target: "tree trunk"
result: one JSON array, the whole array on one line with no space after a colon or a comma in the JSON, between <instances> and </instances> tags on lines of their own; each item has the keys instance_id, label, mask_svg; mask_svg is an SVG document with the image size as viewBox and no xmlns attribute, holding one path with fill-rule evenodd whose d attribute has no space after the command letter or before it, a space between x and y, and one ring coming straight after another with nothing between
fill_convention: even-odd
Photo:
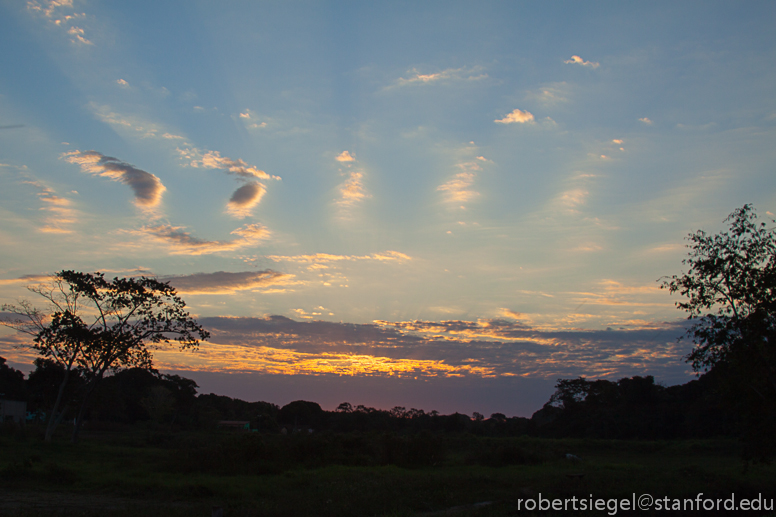
<instances>
[{"instance_id":1,"label":"tree trunk","mask_svg":"<svg viewBox=\"0 0 776 517\"><path fill-rule=\"evenodd\" d=\"M60 385L57 397L50 416L47 426L44 441L47 442L51 442L55 430L61 420L61 418L67 408L67 405L58 416L58 413L57 415L68 379L71 370L66 368L63 380Z\"/></svg>"},{"instance_id":2,"label":"tree trunk","mask_svg":"<svg viewBox=\"0 0 776 517\"><path fill-rule=\"evenodd\" d=\"M80 429L88 402L90 397L101 377L96 377L87 386L76 418L71 438L71 443L77 443Z\"/></svg>"}]
</instances>

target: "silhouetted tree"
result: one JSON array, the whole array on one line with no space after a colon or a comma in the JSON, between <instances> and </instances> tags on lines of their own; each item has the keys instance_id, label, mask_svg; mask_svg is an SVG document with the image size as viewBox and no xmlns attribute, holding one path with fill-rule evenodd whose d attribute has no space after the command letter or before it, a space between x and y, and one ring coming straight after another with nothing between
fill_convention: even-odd
<instances>
[{"instance_id":1,"label":"silhouetted tree","mask_svg":"<svg viewBox=\"0 0 776 517\"><path fill-rule=\"evenodd\" d=\"M27 399L27 392L23 373L8 366L5 358L0 357L0 398L12 400L18 400L22 401Z\"/></svg>"},{"instance_id":2,"label":"silhouetted tree","mask_svg":"<svg viewBox=\"0 0 776 517\"><path fill-rule=\"evenodd\" d=\"M102 273L84 273L73 271L59 271L50 284L28 288L33 292L39 294L49 302L48 310L40 310L25 301L3 307L3 310L16 314L17 318L2 323L34 336L33 347L44 357L54 360L65 368L65 374L45 438L49 441L56 422L57 412L70 373L76 365L83 373L86 379L71 440L76 441L92 393L107 372L129 367L151 368L152 364L152 348L158 344L177 341L182 349L193 348L210 335L185 311L185 304L170 285L151 278L116 278L108 282Z\"/></svg>"},{"instance_id":3,"label":"silhouetted tree","mask_svg":"<svg viewBox=\"0 0 776 517\"><path fill-rule=\"evenodd\" d=\"M748 457L766 461L776 451L776 230L758 222L754 208L748 204L733 212L724 222L729 222L729 230L711 236L701 230L689 235L688 256L682 263L689 266L689 271L663 280L661 287L682 295L686 300L675 304L687 313L693 324L687 334L696 345L687 358L697 372L716 369L723 373L731 404L735 405L744 422L744 440Z\"/></svg>"}]
</instances>

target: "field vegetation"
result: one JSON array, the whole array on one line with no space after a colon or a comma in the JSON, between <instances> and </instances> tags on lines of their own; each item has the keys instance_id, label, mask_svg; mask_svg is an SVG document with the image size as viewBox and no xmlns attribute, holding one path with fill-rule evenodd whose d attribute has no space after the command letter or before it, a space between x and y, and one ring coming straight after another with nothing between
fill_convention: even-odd
<instances>
[{"instance_id":1,"label":"field vegetation","mask_svg":"<svg viewBox=\"0 0 776 517\"><path fill-rule=\"evenodd\" d=\"M742 463L738 442L730 439L644 441L477 436L468 432L398 432L394 431L265 433L226 430L186 431L158 425L92 423L85 426L80 443L69 443L64 429L51 443L43 442L43 427L5 428L0 439L0 514L22 516L45 515L211 515L213 507L222 507L229 516L287 515L447 515L451 511L461 515L528 515L520 501L532 498L626 498L650 493L653 497L694 498L700 492L707 498L774 497L776 470L772 465ZM536 512L540 515L569 515L575 512ZM568 460L566 454L573 454L580 460ZM678 515L691 515L695 512L671 512Z\"/></svg>"}]
</instances>

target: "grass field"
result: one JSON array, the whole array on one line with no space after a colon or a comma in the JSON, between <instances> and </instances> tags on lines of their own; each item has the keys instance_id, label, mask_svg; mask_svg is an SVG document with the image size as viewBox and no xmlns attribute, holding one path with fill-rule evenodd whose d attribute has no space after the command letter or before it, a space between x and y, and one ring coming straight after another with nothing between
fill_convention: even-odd
<instances>
[{"instance_id":1,"label":"grass field","mask_svg":"<svg viewBox=\"0 0 776 517\"><path fill-rule=\"evenodd\" d=\"M578 501L615 498L631 500L647 493L656 498L695 499L700 492L708 499L751 498L761 494L766 503L776 498L776 467L742 464L735 440L710 440L665 442L539 439L535 438L489 438L466 435L325 434L287 436L258 434L162 432L141 428L87 430L79 444L69 444L64 436L47 445L31 427L23 432L7 431L0 435L0 515L210 516L214 506L223 507L225 516L299 516L532 515L612 515L612 509L573 512L573 505L557 511L525 511L526 500L578 497ZM717 512L657 511L637 511L641 515L711 515ZM759 510L746 515L776 515L772 510ZM565 459L568 452L582 458L579 462Z\"/></svg>"}]
</instances>

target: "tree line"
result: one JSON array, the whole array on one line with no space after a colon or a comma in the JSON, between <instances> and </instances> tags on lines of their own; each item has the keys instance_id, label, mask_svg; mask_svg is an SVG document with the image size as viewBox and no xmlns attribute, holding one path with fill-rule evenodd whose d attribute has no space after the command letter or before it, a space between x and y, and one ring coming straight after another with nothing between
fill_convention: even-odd
<instances>
[{"instance_id":1,"label":"tree line","mask_svg":"<svg viewBox=\"0 0 776 517\"><path fill-rule=\"evenodd\" d=\"M201 429L216 430L223 421L248 421L249 429L264 433L354 432L441 433L468 433L484 436L521 436L594 438L603 439L648 439L703 438L738 435L741 421L724 404L718 375L711 373L682 385L666 387L656 384L651 376L624 378L618 381L577 379L559 379L555 392L544 406L530 418L518 417L495 413L488 417L476 412L471 415L456 413L446 415L421 409L400 407L385 410L344 402L332 411L323 410L318 403L298 400L281 407L271 402L250 402L222 395L197 393L198 386L194 380L143 368L130 368L105 378L93 398L85 417L86 421L96 424L143 425L168 431ZM26 376L10 367L0 357L0 392L10 398L27 401L29 413L44 419L57 397L64 369L51 360L36 359L36 369ZM80 391L88 380L77 371L71 373L71 382L64 396L65 406L73 408L66 418L74 418Z\"/></svg>"}]
</instances>

